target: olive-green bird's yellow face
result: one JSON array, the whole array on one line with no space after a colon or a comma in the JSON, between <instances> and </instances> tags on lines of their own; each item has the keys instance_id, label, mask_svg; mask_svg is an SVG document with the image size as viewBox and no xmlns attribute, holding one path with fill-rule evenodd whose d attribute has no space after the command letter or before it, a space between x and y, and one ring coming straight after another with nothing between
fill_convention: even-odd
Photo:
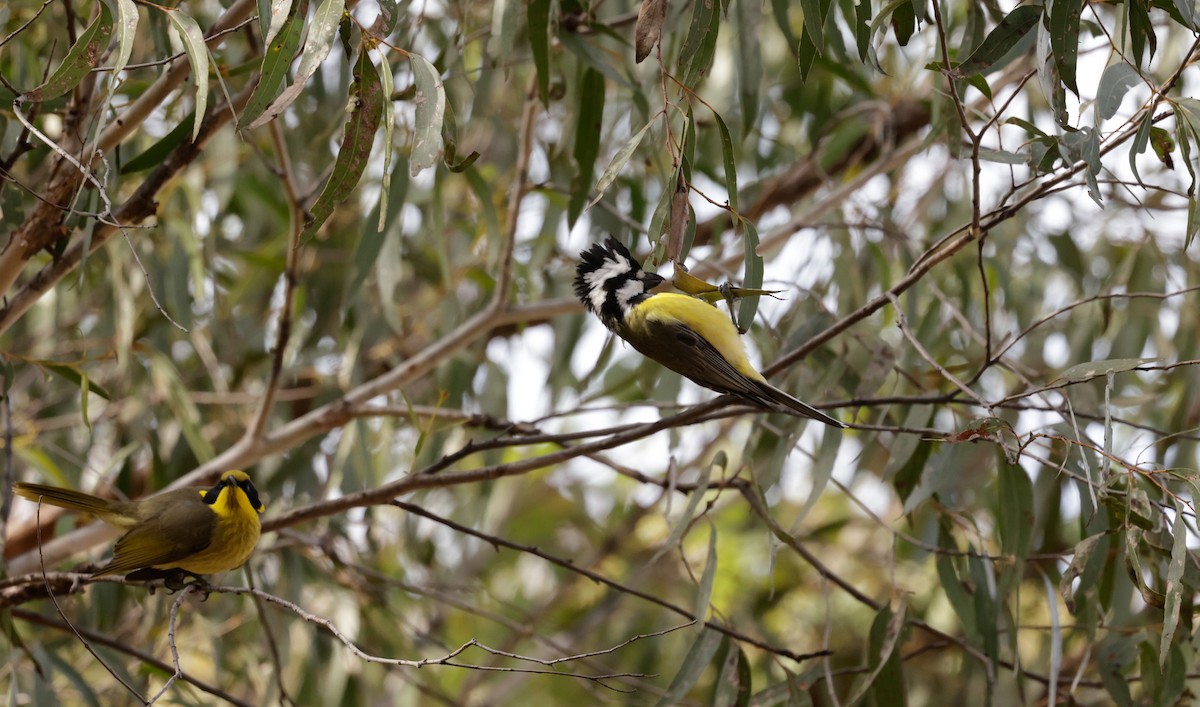
<instances>
[{"instance_id":1,"label":"olive-green bird's yellow face","mask_svg":"<svg viewBox=\"0 0 1200 707\"><path fill-rule=\"evenodd\" d=\"M202 499L219 516L237 515L246 516L255 516L262 513L265 509L257 491L250 478L244 471L232 470L224 473L216 484L210 489L199 492Z\"/></svg>"}]
</instances>

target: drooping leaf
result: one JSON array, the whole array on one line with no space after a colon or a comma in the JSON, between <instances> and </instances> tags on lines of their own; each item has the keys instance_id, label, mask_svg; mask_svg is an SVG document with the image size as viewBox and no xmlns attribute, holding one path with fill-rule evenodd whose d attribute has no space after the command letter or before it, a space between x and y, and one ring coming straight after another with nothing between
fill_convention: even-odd
<instances>
[{"instance_id":1,"label":"drooping leaf","mask_svg":"<svg viewBox=\"0 0 1200 707\"><path fill-rule=\"evenodd\" d=\"M114 30L117 41L117 48L110 65L114 77L120 74L126 67L132 52L139 22L139 17L136 6L132 0L106 0L112 3L115 14Z\"/></svg>"},{"instance_id":2,"label":"drooping leaf","mask_svg":"<svg viewBox=\"0 0 1200 707\"><path fill-rule=\"evenodd\" d=\"M718 10L719 0L696 0L693 4L693 10L689 27L684 37L677 64L677 74L685 86L694 88L702 72L706 71L715 52L720 14Z\"/></svg>"},{"instance_id":3,"label":"drooping leaf","mask_svg":"<svg viewBox=\"0 0 1200 707\"><path fill-rule=\"evenodd\" d=\"M178 10L173 9L166 11L172 26L178 34L182 43L191 68L193 80L196 88L193 128L191 138L194 142L199 134L207 104L208 88L208 75L209 57L203 34L198 24L194 19Z\"/></svg>"},{"instance_id":4,"label":"drooping leaf","mask_svg":"<svg viewBox=\"0 0 1200 707\"><path fill-rule=\"evenodd\" d=\"M410 58L416 86L415 107L414 136L410 166L410 175L415 176L425 169L436 165L439 159L441 147L441 132L446 110L446 96L440 76L436 68L421 56L413 54Z\"/></svg>"},{"instance_id":5,"label":"drooping leaf","mask_svg":"<svg viewBox=\"0 0 1200 707\"><path fill-rule=\"evenodd\" d=\"M1137 71L1123 60L1117 59L1105 69L1100 81L1095 104L1096 122L1098 127L1100 120L1106 120L1113 117L1119 108L1123 99L1130 88L1141 82L1141 78Z\"/></svg>"},{"instance_id":6,"label":"drooping leaf","mask_svg":"<svg viewBox=\"0 0 1200 707\"><path fill-rule=\"evenodd\" d=\"M99 6L99 14L81 34L57 68L43 84L22 94L21 99L31 102L40 102L60 96L76 87L90 70L98 66L103 53L109 45L113 34L113 17L108 5L102 2Z\"/></svg>"},{"instance_id":7,"label":"drooping leaf","mask_svg":"<svg viewBox=\"0 0 1200 707\"><path fill-rule=\"evenodd\" d=\"M1164 590L1165 604L1163 615L1163 625L1159 648L1159 668L1165 666L1171 650L1175 633L1179 623L1180 610L1183 599L1183 580L1185 565L1189 558L1187 543L1188 531L1181 509L1177 507L1172 531L1173 541Z\"/></svg>"},{"instance_id":8,"label":"drooping leaf","mask_svg":"<svg viewBox=\"0 0 1200 707\"><path fill-rule=\"evenodd\" d=\"M956 78L965 78L986 72L1003 57L1034 28L1043 16L1043 9L1037 5L1019 5L1010 12L987 36L975 49L970 56L951 72Z\"/></svg>"},{"instance_id":9,"label":"drooping leaf","mask_svg":"<svg viewBox=\"0 0 1200 707\"><path fill-rule=\"evenodd\" d=\"M266 50L263 59L259 81L239 119L239 129L245 129L252 124L256 124L259 118L276 97L289 70L300 44L304 30L304 17L308 4L307 0L294 0L291 11Z\"/></svg>"},{"instance_id":10,"label":"drooping leaf","mask_svg":"<svg viewBox=\"0 0 1200 707\"><path fill-rule=\"evenodd\" d=\"M320 195L310 210L311 219L306 223L301 238L306 241L313 236L333 211L335 207L347 198L354 189L366 168L380 120L385 99L378 73L369 57L366 44L361 47L358 60L353 71L350 92L349 116L333 170Z\"/></svg>"},{"instance_id":11,"label":"drooping leaf","mask_svg":"<svg viewBox=\"0 0 1200 707\"><path fill-rule=\"evenodd\" d=\"M307 34L299 63L291 84L272 101L262 114L249 123L249 129L257 128L274 119L290 106L302 93L313 75L328 55L338 34L339 25L345 9L345 0L322 0L307 30Z\"/></svg>"},{"instance_id":12,"label":"drooping leaf","mask_svg":"<svg viewBox=\"0 0 1200 707\"><path fill-rule=\"evenodd\" d=\"M609 187L617 178L628 162L655 121L652 119L630 138L617 150L609 164L602 173L595 186L596 195L588 204L589 209L601 200Z\"/></svg>"},{"instance_id":13,"label":"drooping leaf","mask_svg":"<svg viewBox=\"0 0 1200 707\"><path fill-rule=\"evenodd\" d=\"M605 80L599 71L589 67L584 70L582 79L579 86L578 119L576 126L573 155L575 160L577 172L572 188L568 216L568 226L573 227L575 222L583 208L588 194L588 188L592 181L596 157L599 151L605 100Z\"/></svg>"},{"instance_id":14,"label":"drooping leaf","mask_svg":"<svg viewBox=\"0 0 1200 707\"><path fill-rule=\"evenodd\" d=\"M1079 95L1076 79L1080 24L1084 0L1053 0L1049 6L1049 30L1050 46L1059 75L1063 85L1074 94Z\"/></svg>"},{"instance_id":15,"label":"drooping leaf","mask_svg":"<svg viewBox=\"0 0 1200 707\"><path fill-rule=\"evenodd\" d=\"M544 105L549 105L550 66L549 62L550 0L530 0L526 6L527 28L531 50L537 75L537 83L539 95Z\"/></svg>"},{"instance_id":16,"label":"drooping leaf","mask_svg":"<svg viewBox=\"0 0 1200 707\"><path fill-rule=\"evenodd\" d=\"M722 634L709 628L705 628L689 650L672 681L657 703L657 707L666 707L679 704L700 678L711 661L721 643Z\"/></svg>"}]
</instances>

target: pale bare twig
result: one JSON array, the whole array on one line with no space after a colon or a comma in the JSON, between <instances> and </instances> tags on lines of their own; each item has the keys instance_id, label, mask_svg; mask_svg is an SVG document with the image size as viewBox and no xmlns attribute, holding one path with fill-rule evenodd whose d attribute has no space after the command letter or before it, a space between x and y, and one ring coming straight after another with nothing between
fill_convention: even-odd
<instances>
[{"instance_id":1,"label":"pale bare twig","mask_svg":"<svg viewBox=\"0 0 1200 707\"><path fill-rule=\"evenodd\" d=\"M168 643L172 657L173 672L158 692L149 700L148 704L155 704L183 674L180 663L179 653L176 643L176 633L178 612L183 602L193 588L192 584L188 582L182 589L172 603L169 613L168 632Z\"/></svg>"}]
</instances>

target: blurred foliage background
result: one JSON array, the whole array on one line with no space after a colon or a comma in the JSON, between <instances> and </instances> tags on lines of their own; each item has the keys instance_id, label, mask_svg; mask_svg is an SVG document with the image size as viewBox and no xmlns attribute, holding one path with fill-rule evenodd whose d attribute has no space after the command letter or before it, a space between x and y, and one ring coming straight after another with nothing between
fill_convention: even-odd
<instances>
[{"instance_id":1,"label":"blurred foliage background","mask_svg":"<svg viewBox=\"0 0 1200 707\"><path fill-rule=\"evenodd\" d=\"M926 3L922 0L765 2L197 0L173 8L131 0L24 0L0 6L0 341L3 369L5 571L0 685L12 703L231 702L250 704L947 704L1171 704L1191 698L1199 671L1192 609L1197 585L1197 299L1195 175L1200 148L1196 6L1184 0ZM611 232L659 265L676 256L700 277L781 291L733 308L772 382L852 424L846 432L745 409L681 380L610 337L575 301L570 287L579 250ZM12 480L36 480L132 498L172 485L206 483L226 468L248 468L268 502L264 538L245 573L233 572L207 602L59 572L108 547L110 532L9 497Z\"/></svg>"}]
</instances>

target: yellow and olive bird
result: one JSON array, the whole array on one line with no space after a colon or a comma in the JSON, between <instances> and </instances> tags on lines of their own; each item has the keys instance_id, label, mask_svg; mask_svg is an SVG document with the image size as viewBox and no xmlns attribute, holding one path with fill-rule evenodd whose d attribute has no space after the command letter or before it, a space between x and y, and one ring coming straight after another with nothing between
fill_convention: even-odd
<instances>
[{"instance_id":1,"label":"yellow and olive bird","mask_svg":"<svg viewBox=\"0 0 1200 707\"><path fill-rule=\"evenodd\" d=\"M664 281L664 277L644 271L626 247L613 237L581 252L574 285L577 296L609 329L644 355L706 388L733 395L762 408L810 418L841 429L844 424L771 385L750 363L737 329L728 317L716 307L697 298L676 293L651 293L652 289Z\"/></svg>"},{"instance_id":2,"label":"yellow and olive bird","mask_svg":"<svg viewBox=\"0 0 1200 707\"><path fill-rule=\"evenodd\" d=\"M74 490L40 484L17 482L12 489L24 498L92 515L112 526L126 531L115 546L112 560L92 573L96 576L129 573L126 578L140 580L163 578L180 571L198 576L223 572L240 566L248 559L260 537L260 515L265 508L250 478L243 470L225 471L213 488L192 487L178 489L134 501L109 500Z\"/></svg>"}]
</instances>

